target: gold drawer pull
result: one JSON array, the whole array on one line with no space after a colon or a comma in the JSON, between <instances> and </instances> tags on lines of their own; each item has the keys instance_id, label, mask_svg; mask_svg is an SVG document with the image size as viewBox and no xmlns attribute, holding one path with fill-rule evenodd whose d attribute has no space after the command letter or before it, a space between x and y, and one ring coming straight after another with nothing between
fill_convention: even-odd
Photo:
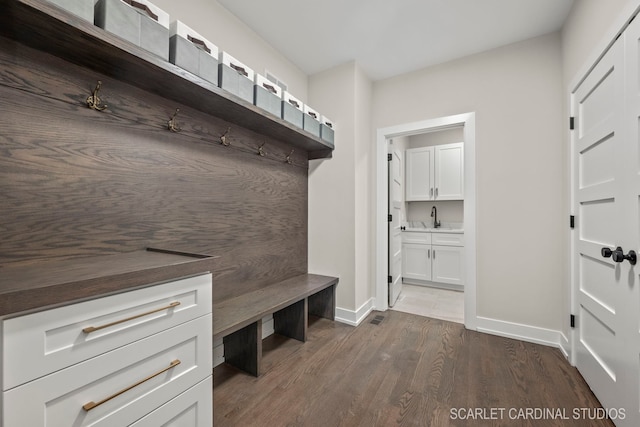
<instances>
[{"instance_id":1,"label":"gold drawer pull","mask_svg":"<svg viewBox=\"0 0 640 427\"><path fill-rule=\"evenodd\" d=\"M165 372L173 368L181 363L180 359L175 359L177 360L172 361L168 367L163 369L158 372L147 377L124 389L96 403L92 401L82 406L85 411L89 411L128 391L155 377L160 375Z\"/></svg>"},{"instance_id":2,"label":"gold drawer pull","mask_svg":"<svg viewBox=\"0 0 640 427\"><path fill-rule=\"evenodd\" d=\"M129 321L145 316L161 311L170 309L177 306L181 304L180 302L173 302L165 307L160 308L140 314L127 318L116 321L110 323L95 327L87 327L82 330L85 333L89 333L109 327L122 323Z\"/></svg>"}]
</instances>

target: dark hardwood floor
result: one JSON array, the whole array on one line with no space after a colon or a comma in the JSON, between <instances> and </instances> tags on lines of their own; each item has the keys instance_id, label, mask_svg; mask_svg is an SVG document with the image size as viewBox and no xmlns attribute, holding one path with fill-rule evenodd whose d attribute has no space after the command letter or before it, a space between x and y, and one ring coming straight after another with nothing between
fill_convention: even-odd
<instances>
[{"instance_id":1,"label":"dark hardwood floor","mask_svg":"<svg viewBox=\"0 0 640 427\"><path fill-rule=\"evenodd\" d=\"M223 364L214 369L214 426L220 426L587 426L612 426L611 420L597 420L596 410L600 405L576 369L572 368L558 349L466 330L459 324L393 311L373 313L357 328L324 319L310 319L308 342L304 343L274 335L264 340L263 349L264 374L257 379ZM370 323L376 316L385 316L379 324Z\"/></svg>"}]
</instances>

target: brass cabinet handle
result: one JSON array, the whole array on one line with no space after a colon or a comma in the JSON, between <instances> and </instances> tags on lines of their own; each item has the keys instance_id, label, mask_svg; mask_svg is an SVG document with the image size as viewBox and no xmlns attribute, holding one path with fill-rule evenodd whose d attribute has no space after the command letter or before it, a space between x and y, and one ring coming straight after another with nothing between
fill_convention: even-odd
<instances>
[{"instance_id":1,"label":"brass cabinet handle","mask_svg":"<svg viewBox=\"0 0 640 427\"><path fill-rule=\"evenodd\" d=\"M147 377L124 389L98 402L94 402L92 401L82 406L85 411L89 411L128 391L161 374L173 368L181 363L180 359L175 359L177 360L172 361L169 366Z\"/></svg>"},{"instance_id":2,"label":"brass cabinet handle","mask_svg":"<svg viewBox=\"0 0 640 427\"><path fill-rule=\"evenodd\" d=\"M89 333L106 328L122 323L136 319L145 316L161 311L170 309L177 306L181 304L181 303L177 301L171 303L167 306L156 309L143 313L123 319L115 321L110 323L95 327L91 326L92 327L87 327L82 330L85 333Z\"/></svg>"}]
</instances>

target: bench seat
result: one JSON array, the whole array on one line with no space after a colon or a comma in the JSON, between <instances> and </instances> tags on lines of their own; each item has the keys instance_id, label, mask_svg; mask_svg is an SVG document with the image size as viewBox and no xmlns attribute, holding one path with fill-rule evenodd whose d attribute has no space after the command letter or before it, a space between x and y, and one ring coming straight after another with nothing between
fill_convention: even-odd
<instances>
[{"instance_id":1,"label":"bench seat","mask_svg":"<svg viewBox=\"0 0 640 427\"><path fill-rule=\"evenodd\" d=\"M303 274L236 297L213 303L213 339L223 338L226 362L259 377L262 352L262 317L273 315L275 332L301 341L306 341L309 314L335 320L335 288L339 278L312 274Z\"/></svg>"}]
</instances>

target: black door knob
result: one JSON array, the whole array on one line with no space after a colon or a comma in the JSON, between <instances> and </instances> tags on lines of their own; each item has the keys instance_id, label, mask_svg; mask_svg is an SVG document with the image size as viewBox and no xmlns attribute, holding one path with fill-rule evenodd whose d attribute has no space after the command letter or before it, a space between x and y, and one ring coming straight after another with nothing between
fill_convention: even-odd
<instances>
[{"instance_id":1,"label":"black door knob","mask_svg":"<svg viewBox=\"0 0 640 427\"><path fill-rule=\"evenodd\" d=\"M615 251L613 251L611 255L614 262L619 263L623 262L624 260L628 260L631 265L635 265L637 261L637 256L635 251L631 250L625 255L621 247L617 247Z\"/></svg>"},{"instance_id":2,"label":"black door knob","mask_svg":"<svg viewBox=\"0 0 640 427\"><path fill-rule=\"evenodd\" d=\"M606 247L602 247L604 248L601 248L601 253L602 257L607 258L611 257L613 252L610 248Z\"/></svg>"}]
</instances>

